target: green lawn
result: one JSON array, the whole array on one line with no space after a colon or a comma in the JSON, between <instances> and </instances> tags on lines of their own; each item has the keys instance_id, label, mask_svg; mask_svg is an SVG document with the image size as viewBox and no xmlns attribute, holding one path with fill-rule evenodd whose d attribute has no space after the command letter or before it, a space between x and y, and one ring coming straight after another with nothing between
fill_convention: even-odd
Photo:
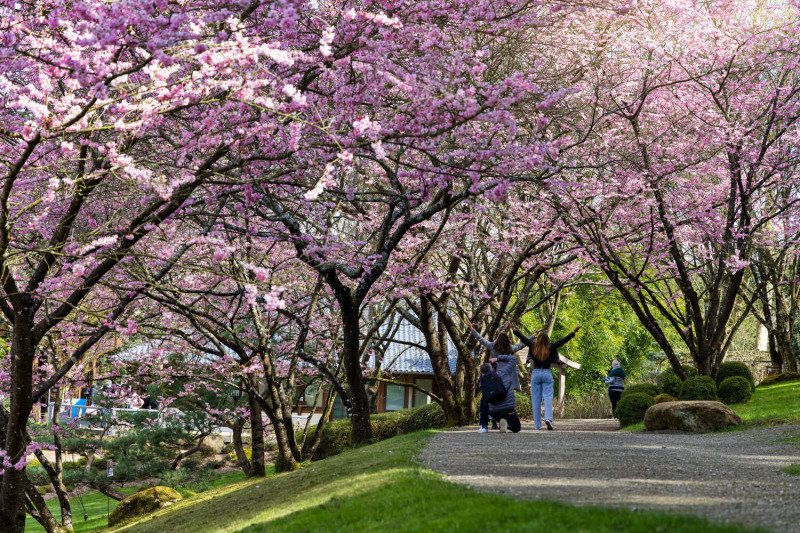
<instances>
[{"instance_id":1,"label":"green lawn","mask_svg":"<svg viewBox=\"0 0 800 533\"><path fill-rule=\"evenodd\" d=\"M245 480L206 492L141 521L118 530L132 533L285 531L290 532L347 531L478 531L631 532L694 532L751 531L743 528L715 525L699 518L652 512L633 512L616 509L576 507L551 502L515 500L509 497L475 492L462 486L445 482L440 475L415 463L413 458L422 448L432 431L409 434L347 452L315 463L296 472L259 480Z\"/></svg>"},{"instance_id":2,"label":"green lawn","mask_svg":"<svg viewBox=\"0 0 800 533\"><path fill-rule=\"evenodd\" d=\"M115 509L118 502L98 492L94 491L79 497L71 498L70 503L73 516L73 524L75 533L88 533L104 529L107 525L107 514ZM241 480L244 476L240 470L218 476L207 482L199 484L191 484L186 487L178 487L178 490L184 498L194 496L196 492L207 490ZM31 517L27 515L25 532L43 533L45 529ZM60 510L57 498L47 501L48 506L58 521L60 518ZM130 494L136 491L137 487L132 487L119 488L122 493ZM84 513L89 517L84 521Z\"/></svg>"},{"instance_id":3,"label":"green lawn","mask_svg":"<svg viewBox=\"0 0 800 533\"><path fill-rule=\"evenodd\" d=\"M752 399L748 403L734 404L730 406L743 420L743 425L732 429L737 430L749 429L759 427L796 423L800 423L800 381L790 381L764 387L757 387ZM645 431L644 424L640 423L622 428L622 431Z\"/></svg>"},{"instance_id":4,"label":"green lawn","mask_svg":"<svg viewBox=\"0 0 800 533\"><path fill-rule=\"evenodd\" d=\"M754 395L750 402L731 406L743 420L746 426L751 427L792 423L800 423L800 380L775 384L765 387L757 387Z\"/></svg>"}]
</instances>

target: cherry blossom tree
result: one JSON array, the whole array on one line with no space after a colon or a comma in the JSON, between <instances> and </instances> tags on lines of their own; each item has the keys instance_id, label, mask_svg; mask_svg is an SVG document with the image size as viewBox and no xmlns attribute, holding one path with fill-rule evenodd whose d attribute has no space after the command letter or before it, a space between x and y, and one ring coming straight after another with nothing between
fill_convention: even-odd
<instances>
[{"instance_id":1,"label":"cherry blossom tree","mask_svg":"<svg viewBox=\"0 0 800 533\"><path fill-rule=\"evenodd\" d=\"M778 2L728 2L699 5L676 2L639 2L617 13L595 11L565 20L563 70L579 92L565 105L563 119L554 124L554 135L570 137L563 146L561 175L547 182L552 204L561 212L574 239L582 245L585 259L601 268L663 350L672 365L683 376L677 353L685 349L702 374L714 375L742 319L731 320L742 294L745 276L763 232L775 216L796 217L798 196L775 191L796 191L800 105L799 51L797 6ZM680 335L681 345L669 343L667 328ZM746 310L754 304L752 296L740 303Z\"/></svg>"}]
</instances>

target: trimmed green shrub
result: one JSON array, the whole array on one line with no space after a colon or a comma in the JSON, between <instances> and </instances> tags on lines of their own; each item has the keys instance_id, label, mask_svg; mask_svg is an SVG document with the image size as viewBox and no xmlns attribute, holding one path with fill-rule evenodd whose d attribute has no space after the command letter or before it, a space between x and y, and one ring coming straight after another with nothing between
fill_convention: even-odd
<instances>
[{"instance_id":1,"label":"trimmed green shrub","mask_svg":"<svg viewBox=\"0 0 800 533\"><path fill-rule=\"evenodd\" d=\"M443 410L438 404L434 403L424 406L392 412L375 414L371 416L371 422L374 442L387 439L402 433L408 433L425 429L441 428L445 426L446 420ZM340 420L327 423L324 428L319 445L312 459L317 460L338 454L350 447L351 424L349 420ZM313 438L316 429L312 429L307 439ZM298 433L298 440L302 437Z\"/></svg>"},{"instance_id":2,"label":"trimmed green shrub","mask_svg":"<svg viewBox=\"0 0 800 533\"><path fill-rule=\"evenodd\" d=\"M730 362L724 362L719 365L716 376L716 383L718 388L724 380L733 376L740 376L746 379L750 383L751 391L755 391L755 385L752 373L749 367L745 363L732 361Z\"/></svg>"},{"instance_id":3,"label":"trimmed green shrub","mask_svg":"<svg viewBox=\"0 0 800 533\"><path fill-rule=\"evenodd\" d=\"M687 366L682 366L682 367L684 371L687 375L690 378L699 376L699 372L696 367L685 365Z\"/></svg>"},{"instance_id":4,"label":"trimmed green shrub","mask_svg":"<svg viewBox=\"0 0 800 533\"><path fill-rule=\"evenodd\" d=\"M778 383L789 381L800 380L800 373L792 372L783 372L785 373L770 375L760 382L759 386L767 386L772 385Z\"/></svg>"},{"instance_id":5,"label":"trimmed green shrub","mask_svg":"<svg viewBox=\"0 0 800 533\"><path fill-rule=\"evenodd\" d=\"M525 419L529 420L533 418L533 413L531 403L531 398L528 394L515 393L516 411L520 419Z\"/></svg>"},{"instance_id":6,"label":"trimmed green shrub","mask_svg":"<svg viewBox=\"0 0 800 533\"><path fill-rule=\"evenodd\" d=\"M624 427L642 422L648 408L655 404L652 397L644 393L630 393L622 396L619 402L615 413L620 423L620 427Z\"/></svg>"},{"instance_id":7,"label":"trimmed green shrub","mask_svg":"<svg viewBox=\"0 0 800 533\"><path fill-rule=\"evenodd\" d=\"M752 396L752 384L745 377L739 376L732 376L723 380L720 384L717 392L720 400L727 405L746 402L750 400Z\"/></svg>"},{"instance_id":8,"label":"trimmed green shrub","mask_svg":"<svg viewBox=\"0 0 800 533\"><path fill-rule=\"evenodd\" d=\"M655 404L677 401L679 401L674 397L669 394L665 393L663 393L658 395L653 398Z\"/></svg>"},{"instance_id":9,"label":"trimmed green shrub","mask_svg":"<svg viewBox=\"0 0 800 533\"><path fill-rule=\"evenodd\" d=\"M666 394L676 397L680 394L680 391L683 381L672 369L662 372L657 378L658 387Z\"/></svg>"},{"instance_id":10,"label":"trimmed green shrub","mask_svg":"<svg viewBox=\"0 0 800 533\"><path fill-rule=\"evenodd\" d=\"M656 396L661 392L657 386L653 384L649 383L640 383L638 384L634 384L626 387L621 397L623 397L629 394L646 394L652 398Z\"/></svg>"},{"instance_id":11,"label":"trimmed green shrub","mask_svg":"<svg viewBox=\"0 0 800 533\"><path fill-rule=\"evenodd\" d=\"M707 376L692 377L683 382L678 399L685 401L695 400L712 401L718 401L716 390L716 384L712 378Z\"/></svg>"}]
</instances>

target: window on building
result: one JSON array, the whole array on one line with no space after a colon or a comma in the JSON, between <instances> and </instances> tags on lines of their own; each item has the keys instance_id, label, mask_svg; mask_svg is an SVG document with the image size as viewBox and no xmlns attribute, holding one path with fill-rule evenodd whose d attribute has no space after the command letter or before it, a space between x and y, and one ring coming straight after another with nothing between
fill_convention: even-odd
<instances>
[{"instance_id":1,"label":"window on building","mask_svg":"<svg viewBox=\"0 0 800 533\"><path fill-rule=\"evenodd\" d=\"M414 407L430 404L430 397L422 392L418 390L414 390L412 407ZM421 388L427 391L432 391L433 383L433 379L416 379L415 384Z\"/></svg>"},{"instance_id":2,"label":"window on building","mask_svg":"<svg viewBox=\"0 0 800 533\"><path fill-rule=\"evenodd\" d=\"M391 411L402 410L404 407L404 391L405 387L397 385L386 384L386 411Z\"/></svg>"}]
</instances>

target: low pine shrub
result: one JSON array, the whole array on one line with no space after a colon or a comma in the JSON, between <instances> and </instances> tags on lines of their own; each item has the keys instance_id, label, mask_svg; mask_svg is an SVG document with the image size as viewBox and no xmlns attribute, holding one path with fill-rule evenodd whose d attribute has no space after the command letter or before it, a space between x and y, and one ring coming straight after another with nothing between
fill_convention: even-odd
<instances>
[{"instance_id":1,"label":"low pine shrub","mask_svg":"<svg viewBox=\"0 0 800 533\"><path fill-rule=\"evenodd\" d=\"M680 393L680 391L683 381L672 369L661 373L657 378L657 382L659 387L664 393L674 397L677 397Z\"/></svg>"},{"instance_id":2,"label":"low pine shrub","mask_svg":"<svg viewBox=\"0 0 800 533\"><path fill-rule=\"evenodd\" d=\"M674 397L669 394L665 393L663 393L658 395L653 398L655 404L677 401L679 401Z\"/></svg>"},{"instance_id":3,"label":"low pine shrub","mask_svg":"<svg viewBox=\"0 0 800 533\"><path fill-rule=\"evenodd\" d=\"M800 380L800 373L794 372L783 372L785 373L770 375L760 382L759 386L767 386L772 385L778 383L789 381Z\"/></svg>"},{"instance_id":4,"label":"low pine shrub","mask_svg":"<svg viewBox=\"0 0 800 533\"><path fill-rule=\"evenodd\" d=\"M656 396L661 392L657 386L653 384L649 383L641 383L637 384L634 384L627 387L625 389L622 396L623 397L629 394L646 394L652 398Z\"/></svg>"},{"instance_id":5,"label":"low pine shrub","mask_svg":"<svg viewBox=\"0 0 800 533\"><path fill-rule=\"evenodd\" d=\"M724 362L719 365L716 376L716 383L718 388L724 380L733 376L739 376L745 378L750 383L751 391L755 391L755 385L752 373L749 367L744 362Z\"/></svg>"},{"instance_id":6,"label":"low pine shrub","mask_svg":"<svg viewBox=\"0 0 800 533\"><path fill-rule=\"evenodd\" d=\"M620 427L624 427L642 422L648 408L655 404L652 396L644 393L630 393L625 395L620 399L615 413L620 423Z\"/></svg>"},{"instance_id":7,"label":"low pine shrub","mask_svg":"<svg viewBox=\"0 0 800 533\"><path fill-rule=\"evenodd\" d=\"M716 390L716 385L713 379L707 376L691 377L682 383L679 399L683 401L701 400L706 401L718 401Z\"/></svg>"},{"instance_id":8,"label":"low pine shrub","mask_svg":"<svg viewBox=\"0 0 800 533\"><path fill-rule=\"evenodd\" d=\"M739 403L744 403L750 400L752 396L752 389L751 382L744 377L740 376L732 376L723 380L720 384L717 392L720 400L727 405Z\"/></svg>"}]
</instances>

